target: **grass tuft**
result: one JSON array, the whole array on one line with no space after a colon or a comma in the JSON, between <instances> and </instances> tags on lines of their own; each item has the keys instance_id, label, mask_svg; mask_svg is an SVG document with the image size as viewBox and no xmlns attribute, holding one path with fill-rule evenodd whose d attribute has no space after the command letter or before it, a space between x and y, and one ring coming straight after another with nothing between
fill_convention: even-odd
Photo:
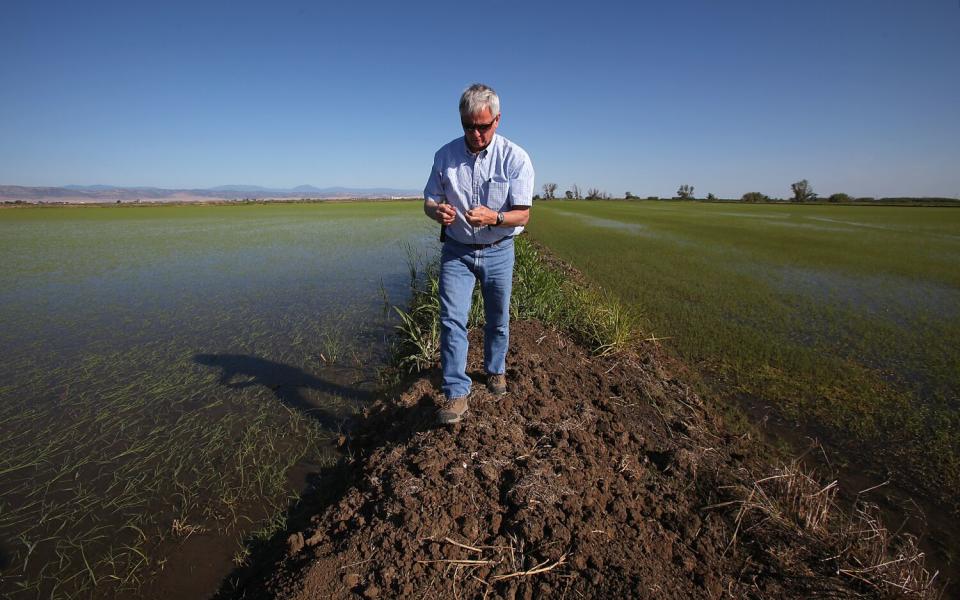
<instances>
[{"instance_id":1,"label":"grass tuft","mask_svg":"<svg viewBox=\"0 0 960 600\"><path fill-rule=\"evenodd\" d=\"M634 311L611 295L591 285L580 277L572 278L551 264L533 243L521 236L515 240L515 262L513 290L511 300L511 317L515 319L536 319L569 332L596 355L608 355L623 352L639 342L639 319ZM435 260L420 268L411 268L411 298L409 311L394 306L400 318L394 354L397 366L409 372L422 370L438 362L440 333L439 320L439 267ZM483 322L483 302L479 286L475 286L468 321L468 327L480 327ZM410 265L421 265L423 261L411 260Z\"/></svg>"}]
</instances>

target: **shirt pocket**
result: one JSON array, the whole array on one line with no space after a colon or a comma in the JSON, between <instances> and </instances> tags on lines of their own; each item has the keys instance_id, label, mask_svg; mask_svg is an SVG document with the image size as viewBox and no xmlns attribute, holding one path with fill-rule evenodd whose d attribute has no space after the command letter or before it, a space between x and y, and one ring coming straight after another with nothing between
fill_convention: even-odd
<instances>
[{"instance_id":1,"label":"shirt pocket","mask_svg":"<svg viewBox=\"0 0 960 600\"><path fill-rule=\"evenodd\" d=\"M504 179L498 179L494 178L487 182L486 199L485 205L490 209L495 211L499 211L503 209L507 203L510 188L509 181Z\"/></svg>"}]
</instances>

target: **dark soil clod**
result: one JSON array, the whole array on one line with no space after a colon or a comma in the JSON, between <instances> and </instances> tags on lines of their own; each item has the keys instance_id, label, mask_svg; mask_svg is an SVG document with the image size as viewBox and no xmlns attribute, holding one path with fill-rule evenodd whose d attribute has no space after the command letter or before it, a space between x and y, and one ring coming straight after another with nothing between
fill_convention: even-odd
<instances>
[{"instance_id":1,"label":"dark soil clod","mask_svg":"<svg viewBox=\"0 0 960 600\"><path fill-rule=\"evenodd\" d=\"M720 419L680 382L662 378L665 368L656 355L595 359L555 331L546 332L541 324L519 321L511 328L510 394L494 399L478 382L467 417L454 428L432 424L436 372L415 381L398 398L377 404L352 435L353 464L348 465L341 493L318 505L322 508L302 531L288 531L273 565L222 596L296 598L740 598L879 597L880 592L867 583L839 573L829 544L802 543L764 520L743 515L748 503L733 491L750 488L755 474L768 470L748 438L727 433ZM481 371L480 338L473 331L469 370Z\"/></svg>"}]
</instances>

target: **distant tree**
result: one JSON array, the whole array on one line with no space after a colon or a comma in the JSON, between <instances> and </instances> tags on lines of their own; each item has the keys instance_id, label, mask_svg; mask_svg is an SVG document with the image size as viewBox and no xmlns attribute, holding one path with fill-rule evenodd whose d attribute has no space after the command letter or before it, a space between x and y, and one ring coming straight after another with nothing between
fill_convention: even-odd
<instances>
[{"instance_id":1,"label":"distant tree","mask_svg":"<svg viewBox=\"0 0 960 600\"><path fill-rule=\"evenodd\" d=\"M832 203L847 203L852 201L854 199L846 193L835 193L829 196L828 201Z\"/></svg>"},{"instance_id":2,"label":"distant tree","mask_svg":"<svg viewBox=\"0 0 960 600\"><path fill-rule=\"evenodd\" d=\"M683 184L678 188L677 195L678 199L689 200L694 199L694 186Z\"/></svg>"},{"instance_id":3,"label":"distant tree","mask_svg":"<svg viewBox=\"0 0 960 600\"><path fill-rule=\"evenodd\" d=\"M573 199L578 199L576 200L582 199L581 191L579 187L576 183L574 183L571 188Z\"/></svg>"},{"instance_id":4,"label":"distant tree","mask_svg":"<svg viewBox=\"0 0 960 600\"><path fill-rule=\"evenodd\" d=\"M855 201L862 202L871 202L875 201L875 197L859 197L855 199L857 200Z\"/></svg>"},{"instance_id":5,"label":"distant tree","mask_svg":"<svg viewBox=\"0 0 960 600\"><path fill-rule=\"evenodd\" d=\"M648 195L647 200L659 200L659 197L657 196L649 196Z\"/></svg>"},{"instance_id":6,"label":"distant tree","mask_svg":"<svg viewBox=\"0 0 960 600\"><path fill-rule=\"evenodd\" d=\"M597 188L589 188L587 191L586 199L591 199L593 200L601 198L602 192Z\"/></svg>"},{"instance_id":7,"label":"distant tree","mask_svg":"<svg viewBox=\"0 0 960 600\"><path fill-rule=\"evenodd\" d=\"M573 191L569 190L567 190L566 192L565 190L565 195L566 199L573 199L574 197Z\"/></svg>"},{"instance_id":8,"label":"distant tree","mask_svg":"<svg viewBox=\"0 0 960 600\"><path fill-rule=\"evenodd\" d=\"M626 191L624 197L624 198L628 200L637 198L630 191Z\"/></svg>"},{"instance_id":9,"label":"distant tree","mask_svg":"<svg viewBox=\"0 0 960 600\"><path fill-rule=\"evenodd\" d=\"M761 202L766 202L770 200L770 198L763 194L759 192L748 192L743 195L741 199L742 202L748 202L752 203Z\"/></svg>"},{"instance_id":10,"label":"distant tree","mask_svg":"<svg viewBox=\"0 0 960 600\"><path fill-rule=\"evenodd\" d=\"M544 193L543 196L546 199L554 199L556 190L558 186L556 183L550 182L543 184L542 188Z\"/></svg>"},{"instance_id":11,"label":"distant tree","mask_svg":"<svg viewBox=\"0 0 960 600\"><path fill-rule=\"evenodd\" d=\"M806 179L801 180L791 184L791 189L793 193L793 197L791 200L794 202L803 202L815 200L817 196L817 194L813 192L813 188Z\"/></svg>"},{"instance_id":12,"label":"distant tree","mask_svg":"<svg viewBox=\"0 0 960 600\"><path fill-rule=\"evenodd\" d=\"M542 198L539 194L535 194L533 197L533 200L541 200Z\"/></svg>"},{"instance_id":13,"label":"distant tree","mask_svg":"<svg viewBox=\"0 0 960 600\"><path fill-rule=\"evenodd\" d=\"M716 201L717 199L712 193L708 193L706 200L711 201Z\"/></svg>"}]
</instances>

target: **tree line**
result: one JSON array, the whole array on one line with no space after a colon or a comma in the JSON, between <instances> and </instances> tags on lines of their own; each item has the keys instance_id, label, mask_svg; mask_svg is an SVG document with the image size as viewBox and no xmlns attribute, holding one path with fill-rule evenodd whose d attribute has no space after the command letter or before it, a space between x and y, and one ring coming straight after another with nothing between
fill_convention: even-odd
<instances>
[{"instance_id":1,"label":"tree line","mask_svg":"<svg viewBox=\"0 0 960 600\"><path fill-rule=\"evenodd\" d=\"M808 180L803 179L790 184L791 196L786 199L791 202L800 203L816 201L818 197ZM575 182L571 187L563 192L563 198L576 200L585 199L590 200L611 199L610 195L605 191L592 187L583 192ZM873 197L864 197L856 198L845 193L833 193L825 199L830 203L844 203L856 201L875 201ZM557 198L558 183L549 182L542 185L542 193L534 196L534 200L551 200ZM680 184L675 197L662 199L685 200L696 200L694 185L686 184ZM743 202L779 202L785 199L773 198L759 192L747 192L739 200ZM629 200L638 200L642 198L627 190L622 198ZM923 198L911 199L901 198L889 200L951 200L944 198ZM703 199L707 201L715 201L719 199L713 194L708 193ZM660 196L646 196L646 200L660 200Z\"/></svg>"}]
</instances>

